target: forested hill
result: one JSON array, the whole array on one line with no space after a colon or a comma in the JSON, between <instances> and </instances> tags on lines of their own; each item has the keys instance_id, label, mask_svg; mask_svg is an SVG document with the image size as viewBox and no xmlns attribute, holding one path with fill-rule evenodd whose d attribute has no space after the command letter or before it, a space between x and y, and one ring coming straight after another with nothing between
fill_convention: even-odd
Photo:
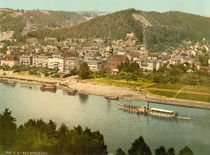
<instances>
[{"instance_id":1,"label":"forested hill","mask_svg":"<svg viewBox=\"0 0 210 155\"><path fill-rule=\"evenodd\" d=\"M138 39L140 44L144 43L147 49L151 51L162 51L170 49L174 47L180 46L183 41L200 41L204 38L210 41L210 18L196 15L179 12L167 12L163 13L153 12L147 12L139 11L132 9L128 9L130 10L126 10L108 14L107 15L99 16L75 26L71 27L67 27L55 30L49 30L43 29L35 32L29 33L28 37L35 37L41 39L45 37L54 37L59 40L63 40L70 37L81 38L107 38L109 33L107 32L111 32L112 39L125 39L126 34L129 33L134 32L134 33Z\"/></svg>"},{"instance_id":2,"label":"forested hill","mask_svg":"<svg viewBox=\"0 0 210 155\"><path fill-rule=\"evenodd\" d=\"M71 12L57 11L37 10L39 9L33 10L17 10L0 8L0 38L2 32L10 31L14 31L13 39L17 39L19 40L29 32L37 30L46 28L50 29L57 28L65 26L71 26L88 20L92 17L94 17L101 13L99 12Z\"/></svg>"}]
</instances>

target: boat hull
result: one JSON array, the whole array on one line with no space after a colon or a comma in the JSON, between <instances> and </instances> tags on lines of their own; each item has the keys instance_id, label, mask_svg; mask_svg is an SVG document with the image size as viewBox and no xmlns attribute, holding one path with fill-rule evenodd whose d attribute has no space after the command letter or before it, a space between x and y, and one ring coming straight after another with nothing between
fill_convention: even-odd
<instances>
[{"instance_id":1,"label":"boat hull","mask_svg":"<svg viewBox=\"0 0 210 155\"><path fill-rule=\"evenodd\" d=\"M119 97L106 96L105 95L105 99L110 100L119 100Z\"/></svg>"},{"instance_id":2,"label":"boat hull","mask_svg":"<svg viewBox=\"0 0 210 155\"><path fill-rule=\"evenodd\" d=\"M56 86L51 86L45 85L41 85L40 88L40 90L45 91L57 92L56 91Z\"/></svg>"}]
</instances>

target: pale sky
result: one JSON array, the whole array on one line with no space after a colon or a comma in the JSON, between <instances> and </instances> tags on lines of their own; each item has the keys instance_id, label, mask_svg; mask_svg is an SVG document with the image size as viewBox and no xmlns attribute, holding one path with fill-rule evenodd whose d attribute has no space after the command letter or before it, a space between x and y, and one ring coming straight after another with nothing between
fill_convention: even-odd
<instances>
[{"instance_id":1,"label":"pale sky","mask_svg":"<svg viewBox=\"0 0 210 155\"><path fill-rule=\"evenodd\" d=\"M130 8L134 8L138 10L149 11L156 11L160 12L171 11L179 11L196 14L208 16L210 16L210 0L0 0L0 8L24 9L28 10L37 9L53 10L72 11L106 11L110 12L117 11Z\"/></svg>"}]
</instances>

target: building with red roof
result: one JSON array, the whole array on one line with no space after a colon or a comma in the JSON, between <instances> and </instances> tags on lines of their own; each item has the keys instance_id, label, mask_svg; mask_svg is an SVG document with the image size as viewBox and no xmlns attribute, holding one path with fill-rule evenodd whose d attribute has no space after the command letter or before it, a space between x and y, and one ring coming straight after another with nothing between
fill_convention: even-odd
<instances>
[{"instance_id":1,"label":"building with red roof","mask_svg":"<svg viewBox=\"0 0 210 155\"><path fill-rule=\"evenodd\" d=\"M12 55L7 55L3 57L0 64L2 66L7 66L12 67L16 65L19 65L19 59L16 57Z\"/></svg>"},{"instance_id":2,"label":"building with red roof","mask_svg":"<svg viewBox=\"0 0 210 155\"><path fill-rule=\"evenodd\" d=\"M129 60L127 56L123 55L119 55L115 54L117 55L113 55L109 58L107 63L104 68L107 69L109 69L113 71L118 71L118 65L120 65L122 63L129 63Z\"/></svg>"}]
</instances>

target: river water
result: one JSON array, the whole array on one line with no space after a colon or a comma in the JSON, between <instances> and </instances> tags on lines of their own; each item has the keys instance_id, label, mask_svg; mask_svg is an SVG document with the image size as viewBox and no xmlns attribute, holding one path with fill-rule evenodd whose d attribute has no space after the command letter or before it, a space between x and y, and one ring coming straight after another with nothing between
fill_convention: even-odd
<instances>
[{"instance_id":1,"label":"river water","mask_svg":"<svg viewBox=\"0 0 210 155\"><path fill-rule=\"evenodd\" d=\"M9 108L12 112L13 116L17 119L17 125L22 124L31 118L36 119L42 118L43 120L47 121L51 119L59 125L64 122L66 124L71 128L78 125L91 128L93 130L99 130L104 136L106 145L108 146L108 151L113 152L120 147L125 151L129 149L132 143L137 138L141 135L143 136L146 142L151 148L153 150L163 144L167 149L170 147L174 147L177 152L186 145L190 147L196 155L210 155L210 110L189 108L151 103L151 107L168 109L179 113L179 115L193 118L190 121L156 117L152 116L140 115L129 113L118 109L118 104L147 105L147 103L143 101L127 101L123 100L117 101L107 101L104 97L98 96L79 94L72 96L67 95L61 90L57 90L56 93L40 91L39 86L37 85L18 84L14 86L0 83L0 114L4 111L5 108Z\"/></svg>"}]
</instances>

